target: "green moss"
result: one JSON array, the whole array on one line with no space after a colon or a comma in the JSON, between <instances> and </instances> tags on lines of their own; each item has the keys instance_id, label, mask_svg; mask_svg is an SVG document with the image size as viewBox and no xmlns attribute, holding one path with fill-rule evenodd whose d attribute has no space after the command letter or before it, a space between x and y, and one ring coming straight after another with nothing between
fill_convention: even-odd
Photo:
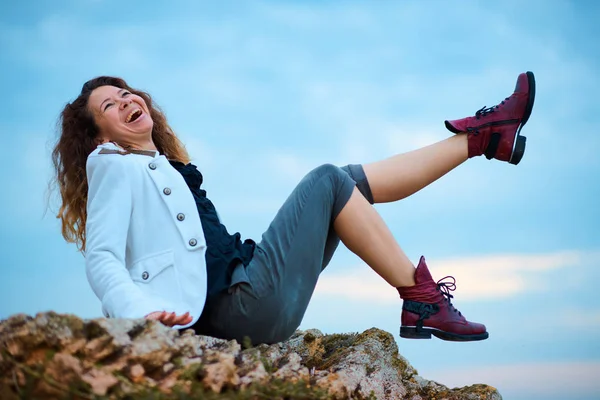
<instances>
[{"instance_id":1,"label":"green moss","mask_svg":"<svg viewBox=\"0 0 600 400\"><path fill-rule=\"evenodd\" d=\"M418 393L427 398L443 398L451 400L455 400L462 399L466 397L470 398L475 395L482 400L492 399L498 392L495 388L487 385L477 384L457 389L447 389L439 390L438 388L428 385Z\"/></svg>"},{"instance_id":2,"label":"green moss","mask_svg":"<svg viewBox=\"0 0 600 400\"><path fill-rule=\"evenodd\" d=\"M264 367L266 372L269 374L275 373L277 369L273 362L269 359L268 358L261 355L260 358L260 360Z\"/></svg>"},{"instance_id":3,"label":"green moss","mask_svg":"<svg viewBox=\"0 0 600 400\"><path fill-rule=\"evenodd\" d=\"M410 366L410 365L398 356L398 354L394 354L392 358L392 364L397 371L403 376L403 379L411 379L414 375L418 375L418 371Z\"/></svg>"},{"instance_id":4,"label":"green moss","mask_svg":"<svg viewBox=\"0 0 600 400\"><path fill-rule=\"evenodd\" d=\"M84 330L83 328L83 333L86 338L86 339L91 340L102 336L106 334L106 329L101 326L95 321L91 321L85 325Z\"/></svg>"},{"instance_id":5,"label":"green moss","mask_svg":"<svg viewBox=\"0 0 600 400\"><path fill-rule=\"evenodd\" d=\"M353 351L353 347L364 343L372 339L383 344L386 350L392 352L392 358L394 365L401 374L407 370L408 366L398 358L398 350L393 336L387 332L374 328L372 328L360 334L355 333L345 334L337 334L327 335L309 340L307 346L308 348L322 346L323 350L309 356L305 361L305 365L309 368L315 367L316 369L325 370L336 364L342 358ZM371 371L367 366L367 374L374 372L374 367Z\"/></svg>"},{"instance_id":6,"label":"green moss","mask_svg":"<svg viewBox=\"0 0 600 400\"><path fill-rule=\"evenodd\" d=\"M477 395L481 399L492 399L493 395L497 393L497 389L491 386L482 384L476 384L474 385L468 386L458 389L454 389L452 393L456 395L456 398L461 398L468 394L473 395L473 394Z\"/></svg>"},{"instance_id":7,"label":"green moss","mask_svg":"<svg viewBox=\"0 0 600 400\"><path fill-rule=\"evenodd\" d=\"M355 342L356 345L363 343L370 339L374 339L380 342L384 345L386 352L392 356L392 364L396 370L400 373L403 379L409 379L414 375L419 373L407 363L399 354L397 345L393 335L385 331L376 328L372 328L358 335L358 336Z\"/></svg>"},{"instance_id":8,"label":"green moss","mask_svg":"<svg viewBox=\"0 0 600 400\"><path fill-rule=\"evenodd\" d=\"M311 385L308 381L288 382L277 380L262 384L253 384L243 390L226 389L220 393L216 393L206 388L198 381L193 381L189 391L185 390L180 386L174 388L170 394L164 393L155 388L144 388L139 390L134 393L120 395L119 398L130 400L193 400L197 399L214 400L324 400L329 399L327 393L324 389ZM96 400L105 400L109 396L91 396L90 398ZM70 399L66 395L63 399Z\"/></svg>"},{"instance_id":9,"label":"green moss","mask_svg":"<svg viewBox=\"0 0 600 400\"><path fill-rule=\"evenodd\" d=\"M371 391L369 394L369 396L364 400L377 400L377 398L374 392L375 391Z\"/></svg>"},{"instance_id":10,"label":"green moss","mask_svg":"<svg viewBox=\"0 0 600 400\"><path fill-rule=\"evenodd\" d=\"M246 336L244 336L241 344L242 349L249 349L253 347L252 341L251 341L250 337Z\"/></svg>"},{"instance_id":11,"label":"green moss","mask_svg":"<svg viewBox=\"0 0 600 400\"><path fill-rule=\"evenodd\" d=\"M283 400L324 400L328 399L327 392L321 388L313 386L308 381L286 382L277 380L264 384L254 384L243 390L226 390L220 393L216 393L204 388L200 383L194 383L189 394L180 389L176 390L169 396L158 392L158 397L135 397L136 400L141 398L143 399L190 400L194 399L221 400L274 400L278 399Z\"/></svg>"},{"instance_id":12,"label":"green moss","mask_svg":"<svg viewBox=\"0 0 600 400\"><path fill-rule=\"evenodd\" d=\"M70 314L59 314L55 312L51 311L45 314L50 326L61 327L67 326L71 331L77 337L83 329L85 324L80 318L74 315Z\"/></svg>"},{"instance_id":13,"label":"green moss","mask_svg":"<svg viewBox=\"0 0 600 400\"><path fill-rule=\"evenodd\" d=\"M394 337L389 333L385 331L376 328L372 328L356 336L355 345L361 344L365 342L370 339L374 339L377 341L382 343L386 349L392 348L397 351L396 343Z\"/></svg>"},{"instance_id":14,"label":"green moss","mask_svg":"<svg viewBox=\"0 0 600 400\"><path fill-rule=\"evenodd\" d=\"M188 367L181 373L180 378L182 380L190 380L195 381L193 380L201 379L203 368L203 364L201 363L195 363L193 364L192 364Z\"/></svg>"},{"instance_id":15,"label":"green moss","mask_svg":"<svg viewBox=\"0 0 600 400\"><path fill-rule=\"evenodd\" d=\"M170 361L177 367L182 367L183 363L183 357L179 356L175 357Z\"/></svg>"},{"instance_id":16,"label":"green moss","mask_svg":"<svg viewBox=\"0 0 600 400\"><path fill-rule=\"evenodd\" d=\"M314 339L308 347L313 349L312 353L304 361L305 366L310 369L314 367L319 370L326 370L332 366L351 351L351 347L355 344L358 336L355 332L350 334L335 334L322 336Z\"/></svg>"},{"instance_id":17,"label":"green moss","mask_svg":"<svg viewBox=\"0 0 600 400\"><path fill-rule=\"evenodd\" d=\"M303 338L305 343L313 343L316 338L317 337L313 334L309 332L310 333L306 333Z\"/></svg>"},{"instance_id":18,"label":"green moss","mask_svg":"<svg viewBox=\"0 0 600 400\"><path fill-rule=\"evenodd\" d=\"M358 333L350 333L348 334L336 334L326 335L321 338L326 350L326 356L332 353L340 347L349 347L354 345L357 343Z\"/></svg>"},{"instance_id":19,"label":"green moss","mask_svg":"<svg viewBox=\"0 0 600 400\"><path fill-rule=\"evenodd\" d=\"M20 387L19 390L20 399L25 399L34 398L34 390L39 380L38 378L33 376L33 375L25 373L24 375L25 377L25 382L24 386Z\"/></svg>"},{"instance_id":20,"label":"green moss","mask_svg":"<svg viewBox=\"0 0 600 400\"><path fill-rule=\"evenodd\" d=\"M45 351L45 357L46 361L48 361L52 360L57 351L54 349L49 349Z\"/></svg>"},{"instance_id":21,"label":"green moss","mask_svg":"<svg viewBox=\"0 0 600 400\"><path fill-rule=\"evenodd\" d=\"M126 375L121 371L119 370L115 370L111 373L114 377L119 378L123 378L127 379Z\"/></svg>"}]
</instances>

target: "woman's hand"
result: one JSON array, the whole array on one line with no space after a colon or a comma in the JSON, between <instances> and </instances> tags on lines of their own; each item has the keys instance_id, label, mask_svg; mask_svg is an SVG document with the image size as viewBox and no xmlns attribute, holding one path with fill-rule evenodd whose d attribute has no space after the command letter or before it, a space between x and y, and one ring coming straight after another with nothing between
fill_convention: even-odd
<instances>
[{"instance_id":1,"label":"woman's hand","mask_svg":"<svg viewBox=\"0 0 600 400\"><path fill-rule=\"evenodd\" d=\"M169 312L164 311L162 312L154 312L149 314L145 316L146 319L153 320L157 320L163 324L167 326L171 327L175 325L183 325L187 324L191 322L193 318L190 316L188 311L182 315L178 315L173 312L169 313Z\"/></svg>"}]
</instances>

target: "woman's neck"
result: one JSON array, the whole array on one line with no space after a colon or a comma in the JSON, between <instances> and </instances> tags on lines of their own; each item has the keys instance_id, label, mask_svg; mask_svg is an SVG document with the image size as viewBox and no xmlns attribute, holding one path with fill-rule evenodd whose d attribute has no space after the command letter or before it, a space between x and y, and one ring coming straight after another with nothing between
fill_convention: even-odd
<instances>
[{"instance_id":1,"label":"woman's neck","mask_svg":"<svg viewBox=\"0 0 600 400\"><path fill-rule=\"evenodd\" d=\"M141 143L121 143L114 141L109 141L111 142L119 147L120 147L127 150L134 149L132 150L151 151L158 151L152 140L149 141Z\"/></svg>"},{"instance_id":2,"label":"woman's neck","mask_svg":"<svg viewBox=\"0 0 600 400\"><path fill-rule=\"evenodd\" d=\"M133 144L129 147L137 150L152 151L157 151L157 149L152 140L148 140L150 141L140 143Z\"/></svg>"}]
</instances>

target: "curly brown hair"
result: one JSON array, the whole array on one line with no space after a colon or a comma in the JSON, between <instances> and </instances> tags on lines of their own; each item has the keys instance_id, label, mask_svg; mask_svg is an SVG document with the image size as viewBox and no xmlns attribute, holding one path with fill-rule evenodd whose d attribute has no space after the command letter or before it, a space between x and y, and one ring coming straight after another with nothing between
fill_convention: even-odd
<instances>
[{"instance_id":1,"label":"curly brown hair","mask_svg":"<svg viewBox=\"0 0 600 400\"><path fill-rule=\"evenodd\" d=\"M86 171L86 163L88 155L100 144L99 129L88 106L89 97L93 90L99 87L108 85L127 90L143 98L149 108L151 117L153 121L152 140L158 151L169 159L187 163L191 160L183 144L174 133L168 124L165 116L157 105L153 103L151 96L147 93L130 87L123 79L117 77L101 76L90 80L84 84L78 97L72 102L67 104L61 113L58 122L60 134L52 152L52 161L54 169L54 175L50 183L50 189L58 187L62 202L56 217L61 219L62 227L62 235L68 243L76 243L79 251L84 252L86 243L86 210L88 186ZM128 145L120 145L126 150L131 150Z\"/></svg>"}]
</instances>

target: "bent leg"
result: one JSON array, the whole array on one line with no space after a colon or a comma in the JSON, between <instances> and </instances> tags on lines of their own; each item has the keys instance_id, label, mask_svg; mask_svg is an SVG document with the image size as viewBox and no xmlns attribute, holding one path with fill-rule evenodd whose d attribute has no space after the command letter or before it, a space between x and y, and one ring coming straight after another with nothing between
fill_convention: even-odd
<instances>
[{"instance_id":1,"label":"bent leg","mask_svg":"<svg viewBox=\"0 0 600 400\"><path fill-rule=\"evenodd\" d=\"M241 341L247 336L254 343L274 343L287 339L300 325L320 274L329 261L339 241L332 226L335 218L345 206L355 189L356 182L342 168L327 164L316 168L304 177L284 203L256 247L253 258L244 271L248 279L233 286L229 294L225 293L216 301L207 319L211 328L203 334Z\"/></svg>"},{"instance_id":2,"label":"bent leg","mask_svg":"<svg viewBox=\"0 0 600 400\"><path fill-rule=\"evenodd\" d=\"M402 250L379 214L356 189L350 199L334 221L334 228L337 234L345 245L391 285L397 287L414 285L414 273L415 267Z\"/></svg>"}]
</instances>

